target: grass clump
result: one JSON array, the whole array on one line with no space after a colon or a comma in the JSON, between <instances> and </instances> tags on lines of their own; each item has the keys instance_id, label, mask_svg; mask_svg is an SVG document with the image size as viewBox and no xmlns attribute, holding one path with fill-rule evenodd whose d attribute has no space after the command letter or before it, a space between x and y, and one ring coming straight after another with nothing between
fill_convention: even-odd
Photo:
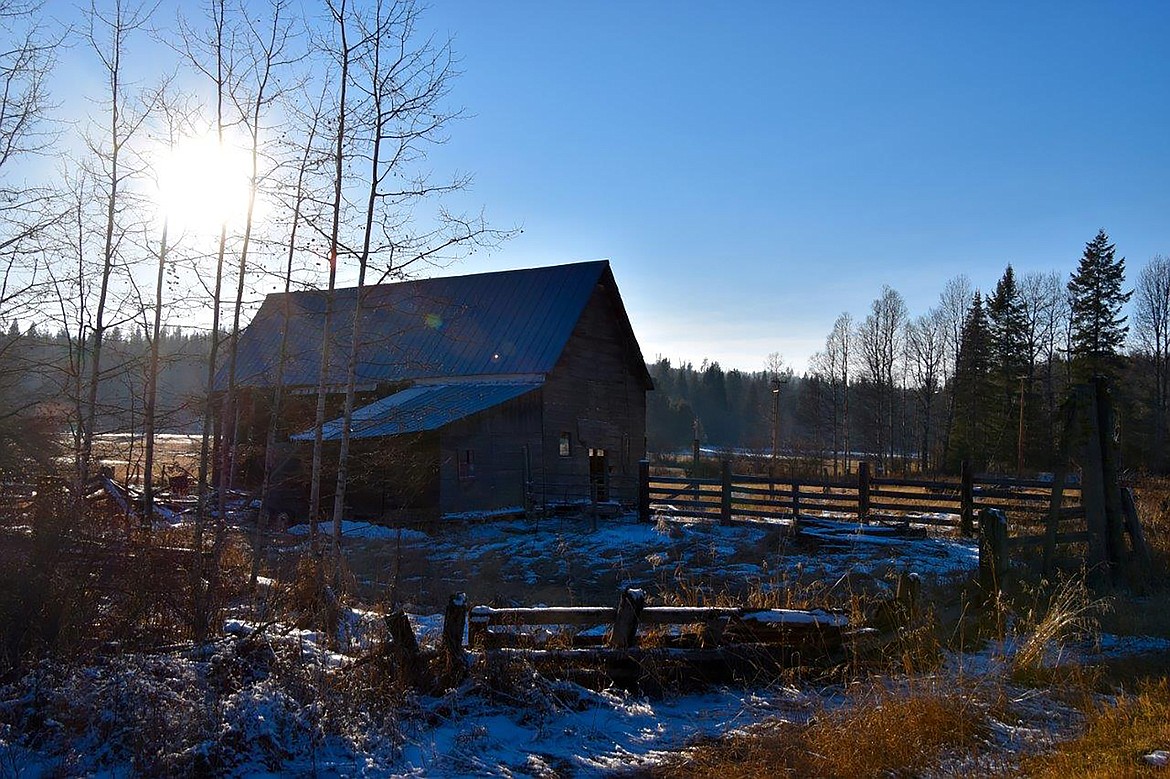
<instances>
[{"instance_id":1,"label":"grass clump","mask_svg":"<svg viewBox=\"0 0 1170 779\"><path fill-rule=\"evenodd\" d=\"M1037 778L1079 776L1087 779L1142 776L1165 772L1147 764L1142 758L1153 751L1170 748L1170 682L1163 680L1145 685L1133 694L1123 695L1113 702L1102 705L1090 711L1084 731L1079 737L1058 745L1054 751L1027 759L1020 767L1024 775Z\"/></svg>"},{"instance_id":2,"label":"grass clump","mask_svg":"<svg viewBox=\"0 0 1170 779\"><path fill-rule=\"evenodd\" d=\"M974 749L988 730L986 715L973 699L957 691L929 687L895 692L878 686L852 695L849 706L824 712L803 724L783 722L764 725L747 732L735 733L688 750L681 758L650 770L650 776L718 777L722 779L780 776L821 777L877 777L917 773L937 763L944 753Z\"/></svg>"}]
</instances>

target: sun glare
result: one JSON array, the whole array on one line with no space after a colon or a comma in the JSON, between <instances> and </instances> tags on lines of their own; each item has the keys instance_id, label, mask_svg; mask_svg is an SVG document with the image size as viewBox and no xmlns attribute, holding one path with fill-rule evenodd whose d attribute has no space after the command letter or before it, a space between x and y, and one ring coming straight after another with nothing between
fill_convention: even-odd
<instances>
[{"instance_id":1,"label":"sun glare","mask_svg":"<svg viewBox=\"0 0 1170 779\"><path fill-rule=\"evenodd\" d=\"M225 221L229 227L243 223L246 216L248 200L250 163L248 157L243 151L228 144L221 145L213 133L184 139L165 154L159 166L158 187L158 203L172 227L179 230L215 233Z\"/></svg>"}]
</instances>

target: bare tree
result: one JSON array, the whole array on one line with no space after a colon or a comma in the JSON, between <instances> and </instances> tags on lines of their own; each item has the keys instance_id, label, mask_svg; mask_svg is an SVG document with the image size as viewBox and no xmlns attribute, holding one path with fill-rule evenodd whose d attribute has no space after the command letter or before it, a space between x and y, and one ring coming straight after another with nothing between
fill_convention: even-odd
<instances>
[{"instance_id":1,"label":"bare tree","mask_svg":"<svg viewBox=\"0 0 1170 779\"><path fill-rule=\"evenodd\" d=\"M1170 258L1156 254L1139 274L1135 292L1134 315L1134 336L1137 348L1151 362L1154 378L1154 390L1151 404L1154 416L1153 449L1156 469L1163 470L1166 464L1165 450L1170 376Z\"/></svg>"},{"instance_id":2,"label":"bare tree","mask_svg":"<svg viewBox=\"0 0 1170 779\"><path fill-rule=\"evenodd\" d=\"M829 403L832 425L833 470L835 476L842 470L848 473L850 460L849 380L855 330L851 314L844 312L838 316L826 341L824 350L818 353L815 361L816 369L826 378L830 393Z\"/></svg>"},{"instance_id":3,"label":"bare tree","mask_svg":"<svg viewBox=\"0 0 1170 779\"><path fill-rule=\"evenodd\" d=\"M963 326L975 291L967 275L960 274L947 281L942 292L937 307L944 333L943 382L949 389L945 396L945 417L942 429L942 462L949 462L950 440L950 432L953 426L958 386L954 380L962 337Z\"/></svg>"},{"instance_id":4,"label":"bare tree","mask_svg":"<svg viewBox=\"0 0 1170 779\"><path fill-rule=\"evenodd\" d=\"M111 306L112 282L116 271L127 261L123 254L123 240L129 228L123 221L134 200L131 182L142 171L133 165L129 145L144 127L158 95L137 99L131 93L125 77L124 57L129 39L147 23L150 13L142 7L124 4L118 0L110 10L100 10L93 4L86 15L88 28L87 40L102 69L108 91L106 98L107 124L104 134L91 136L87 140L92 160L99 168L90 174L99 183L104 211L104 224L101 230L97 300L93 309L88 358L89 378L81 427L80 480L84 481L88 474L97 417L98 387L103 378L102 349L107 330L129 320L113 321L106 318L118 307Z\"/></svg>"},{"instance_id":5,"label":"bare tree","mask_svg":"<svg viewBox=\"0 0 1170 779\"><path fill-rule=\"evenodd\" d=\"M332 550L336 572L340 553L340 538L349 469L349 452L357 367L361 352L364 288L371 261L380 262L380 280L403 277L414 265L446 259L455 253L500 240L504 235L487 227L482 218L455 217L440 209L438 225L417 228L412 214L417 204L466 187L467 177L438 180L421 167L430 146L443 142L445 129L459 114L444 106L455 73L450 43L436 44L418 33L419 7L411 0L377 0L366 13L354 15L357 34L354 88L359 96L354 113L355 149L367 167L359 228L360 246L356 251L358 280L350 339L333 516ZM345 14L344 4L334 10L339 17Z\"/></svg>"},{"instance_id":6,"label":"bare tree","mask_svg":"<svg viewBox=\"0 0 1170 779\"><path fill-rule=\"evenodd\" d=\"M883 461L894 456L894 445L896 378L899 359L902 354L902 341L907 314L905 302L897 291L885 284L880 295L871 305L871 310L858 329L858 349L865 375L872 384L875 392L876 413L875 418L876 448Z\"/></svg>"},{"instance_id":7,"label":"bare tree","mask_svg":"<svg viewBox=\"0 0 1170 779\"><path fill-rule=\"evenodd\" d=\"M1019 290L1023 306L1026 329L1026 346L1030 359L1028 386L1032 386L1038 370L1043 394L1043 420L1046 427L1046 440L1053 440L1053 426L1058 407L1056 379L1061 352L1067 347L1069 321L1071 313L1068 293L1063 275L1058 270L1045 273L1037 272L1026 274L1020 279Z\"/></svg>"},{"instance_id":8,"label":"bare tree","mask_svg":"<svg viewBox=\"0 0 1170 779\"><path fill-rule=\"evenodd\" d=\"M926 471L934 464L930 454L934 448L934 404L941 387L946 351L947 321L940 309L936 308L906 323L905 331L906 368L919 409L921 436L919 443L921 470Z\"/></svg>"}]
</instances>

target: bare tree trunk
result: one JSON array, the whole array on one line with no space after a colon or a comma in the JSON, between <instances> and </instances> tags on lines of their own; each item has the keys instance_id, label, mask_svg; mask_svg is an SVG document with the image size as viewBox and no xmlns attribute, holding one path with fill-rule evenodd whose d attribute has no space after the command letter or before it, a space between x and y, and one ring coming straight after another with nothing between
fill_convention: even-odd
<instances>
[{"instance_id":1,"label":"bare tree trunk","mask_svg":"<svg viewBox=\"0 0 1170 779\"><path fill-rule=\"evenodd\" d=\"M163 292L168 246L168 222L164 219L159 246L153 319L150 335L150 354L145 395L143 432L145 449L144 460L143 509L142 523L143 529L149 532L152 528L154 512L154 464L157 387L159 368L159 342L161 331L161 316L163 300Z\"/></svg>"},{"instance_id":2,"label":"bare tree trunk","mask_svg":"<svg viewBox=\"0 0 1170 779\"><path fill-rule=\"evenodd\" d=\"M334 160L335 172L330 241L329 271L325 317L323 325L314 424L314 440L310 490L310 527L311 547L315 557L320 557L319 527L323 449L323 428L325 420L326 397L339 244L347 112L347 92L352 51L348 43L346 21L346 0L341 0L340 7L329 5L339 33L341 65L335 153Z\"/></svg>"},{"instance_id":3,"label":"bare tree trunk","mask_svg":"<svg viewBox=\"0 0 1170 779\"><path fill-rule=\"evenodd\" d=\"M261 519L254 550L251 574L251 584L254 588L257 581L270 517L269 509L274 471L278 427L283 404L285 373L288 359L289 323L291 316L291 286L297 236L305 194L305 180L322 113L319 105L314 112L298 169L294 195L292 221L288 242L284 280L284 303L283 314L286 325L282 331L277 370L274 380L270 421L266 436L264 470L261 487L260 504Z\"/></svg>"}]
</instances>

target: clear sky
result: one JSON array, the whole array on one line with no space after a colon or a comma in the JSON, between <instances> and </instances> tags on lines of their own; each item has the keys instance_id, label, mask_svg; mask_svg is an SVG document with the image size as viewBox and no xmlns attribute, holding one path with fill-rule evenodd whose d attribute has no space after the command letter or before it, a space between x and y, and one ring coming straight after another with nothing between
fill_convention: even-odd
<instances>
[{"instance_id":1,"label":"clear sky","mask_svg":"<svg viewBox=\"0 0 1170 779\"><path fill-rule=\"evenodd\" d=\"M876 3L496 2L440 0L426 17L439 34L452 34L463 72L454 94L470 115L432 159L437 170L456 167L476 175L466 203L483 205L497 226L520 225L525 232L496 253L462 262L449 272L468 272L609 257L645 354L757 370L774 350L801 371L842 310L863 317L884 283L903 293L914 316L933 305L946 280L961 272L988 290L1010 261L1018 271L1073 271L1085 243L1105 227L1126 259L1131 279L1154 253L1170 253L1170 3Z\"/></svg>"},{"instance_id":2,"label":"clear sky","mask_svg":"<svg viewBox=\"0 0 1170 779\"><path fill-rule=\"evenodd\" d=\"M496 227L522 226L524 232L491 255L479 254L442 272L461 273L610 258L646 359L717 360L726 367L759 371L772 351L801 372L843 310L861 319L885 283L903 293L913 316L928 310L949 278L963 272L986 292L1010 261L1018 272L1074 270L1085 243L1104 227L1126 259L1131 280L1154 253L1170 252L1170 2L733 2L502 0L434 0L422 21L440 38L451 35L462 71L451 98L468 112L429 159L437 175L459 169L476 177L458 204L476 212L481 206ZM101 93L92 66L67 52L59 76L74 92ZM49 0L48 8L68 21L75 7L69 0Z\"/></svg>"}]
</instances>

